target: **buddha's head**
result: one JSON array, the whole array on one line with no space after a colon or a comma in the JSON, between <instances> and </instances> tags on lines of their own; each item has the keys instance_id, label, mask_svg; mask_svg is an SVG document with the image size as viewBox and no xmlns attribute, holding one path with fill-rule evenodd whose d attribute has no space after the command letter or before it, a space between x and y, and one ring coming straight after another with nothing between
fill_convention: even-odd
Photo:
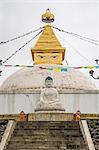
<instances>
[{"instance_id":1,"label":"buddha's head","mask_svg":"<svg viewBox=\"0 0 99 150\"><path fill-rule=\"evenodd\" d=\"M48 76L45 80L45 84L47 88L48 88L52 87L53 83L53 79L52 78Z\"/></svg>"}]
</instances>

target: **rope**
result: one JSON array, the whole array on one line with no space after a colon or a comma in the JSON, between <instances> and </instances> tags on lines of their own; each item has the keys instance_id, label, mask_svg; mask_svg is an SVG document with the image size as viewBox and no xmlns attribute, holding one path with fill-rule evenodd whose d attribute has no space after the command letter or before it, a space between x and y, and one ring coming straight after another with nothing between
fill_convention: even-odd
<instances>
[{"instance_id":1,"label":"rope","mask_svg":"<svg viewBox=\"0 0 99 150\"><path fill-rule=\"evenodd\" d=\"M76 49L73 47L75 46L73 46L68 42L66 41L72 48L75 52L79 54L82 58L86 60L88 63L93 65L94 64L90 61L89 60L88 58L87 58L83 55Z\"/></svg>"},{"instance_id":2,"label":"rope","mask_svg":"<svg viewBox=\"0 0 99 150\"><path fill-rule=\"evenodd\" d=\"M36 37L44 30L42 30L38 33L32 38L28 41L26 43L13 53L6 59L1 63L3 64L13 57L13 56L23 48L28 44Z\"/></svg>"},{"instance_id":3,"label":"rope","mask_svg":"<svg viewBox=\"0 0 99 150\"><path fill-rule=\"evenodd\" d=\"M66 33L70 35L75 36L75 37L90 43L95 45L99 46L99 41L97 40L92 39L87 37L82 36L75 33L70 32L60 29L56 27L52 26L52 28L57 29L59 31ZM94 42L93 43L93 41L94 41ZM96 42L97 42L97 43L96 44Z\"/></svg>"},{"instance_id":4,"label":"rope","mask_svg":"<svg viewBox=\"0 0 99 150\"><path fill-rule=\"evenodd\" d=\"M69 64L67 60L65 59L64 59L67 66L69 66Z\"/></svg>"},{"instance_id":5,"label":"rope","mask_svg":"<svg viewBox=\"0 0 99 150\"><path fill-rule=\"evenodd\" d=\"M45 27L41 27L33 31L28 32L22 35L16 37L9 40L0 42L0 45L5 44L7 43L18 39L28 35L37 31L44 28Z\"/></svg>"},{"instance_id":6,"label":"rope","mask_svg":"<svg viewBox=\"0 0 99 150\"><path fill-rule=\"evenodd\" d=\"M90 60L83 55L77 50L75 49L73 45L68 42L68 41L64 39L58 34L59 37L63 40L69 45L71 46L71 48L83 58L90 64L92 65L94 64L90 62Z\"/></svg>"},{"instance_id":7,"label":"rope","mask_svg":"<svg viewBox=\"0 0 99 150\"><path fill-rule=\"evenodd\" d=\"M90 69L94 68L99 69L99 65L94 66L96 65L86 66L65 66L59 67L61 66L57 67L59 66L55 67L51 66L53 67L39 66L32 64L34 65L24 65L20 64L22 65L16 64L18 65L5 64L7 65L1 65L1 67L23 67L21 68L28 67L35 67L36 68L37 67L41 69L46 69L50 70L51 69L52 70L58 68L58 69L62 69L66 68L69 69L67 68L80 69L84 69L82 68L86 69ZM58 71L56 70L55 70L56 72Z\"/></svg>"}]
</instances>

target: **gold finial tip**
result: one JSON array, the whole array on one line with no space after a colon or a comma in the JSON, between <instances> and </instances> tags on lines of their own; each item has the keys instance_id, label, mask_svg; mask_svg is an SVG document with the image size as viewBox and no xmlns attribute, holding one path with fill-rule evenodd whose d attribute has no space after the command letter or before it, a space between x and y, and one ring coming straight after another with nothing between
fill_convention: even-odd
<instances>
[{"instance_id":1,"label":"gold finial tip","mask_svg":"<svg viewBox=\"0 0 99 150\"><path fill-rule=\"evenodd\" d=\"M43 14L42 17L42 21L46 23L50 23L54 22L55 19L53 14L51 12L49 8L45 11L47 12Z\"/></svg>"}]
</instances>

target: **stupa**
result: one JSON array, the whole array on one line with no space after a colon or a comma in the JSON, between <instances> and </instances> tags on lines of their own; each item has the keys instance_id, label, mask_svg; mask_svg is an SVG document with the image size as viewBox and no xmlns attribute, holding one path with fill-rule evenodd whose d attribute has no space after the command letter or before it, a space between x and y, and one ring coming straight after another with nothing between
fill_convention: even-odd
<instances>
[{"instance_id":1,"label":"stupa","mask_svg":"<svg viewBox=\"0 0 99 150\"><path fill-rule=\"evenodd\" d=\"M27 113L31 113L35 111L36 104L40 98L40 94L41 90L45 87L45 80L49 75L53 80L53 88L57 89L59 93L60 100L62 103L62 105L67 112L74 112L78 109L79 109L84 113L93 113L94 109L92 104L97 105L94 101L94 99L91 100L92 105L89 109L89 105L90 103L86 95L84 100L83 99L81 93L86 93L91 90L96 90L96 88L94 84L90 82L88 78L81 72L77 70L72 68L68 70L68 66L63 66L63 61L66 54L66 48L62 47L51 26L51 24L55 19L54 15L51 13L49 9L47 9L46 14L45 12L42 16L42 21L46 23L44 29L35 45L31 50L31 52L34 64L34 67L24 68L16 72L7 78L1 86L0 89L1 93L13 93L12 95L10 94L6 95L6 100L4 94L2 98L3 103L5 103L4 108L0 105L1 106L0 111L1 109L1 113L18 113L22 110L23 110ZM83 107L85 99L87 103L86 107ZM79 92L79 98L77 98L76 94L78 94ZM66 96L71 92L70 97ZM23 102L23 105L20 104L19 100L19 98L22 104ZM72 93L74 93L74 95L72 98ZM18 96L18 93L22 93L21 95L19 94ZM29 94L24 94L27 93ZM10 100L9 98L10 95ZM72 100L67 100L70 99ZM95 112L97 111L96 109Z\"/></svg>"},{"instance_id":2,"label":"stupa","mask_svg":"<svg viewBox=\"0 0 99 150\"><path fill-rule=\"evenodd\" d=\"M81 119L98 119L99 109L99 93L96 88L94 84L90 82L88 78L81 72L77 70L72 68L68 68L68 66L63 66L63 62L65 57L66 52L66 48L62 47L51 26L51 23L55 21L55 17L48 8L42 16L42 20L45 24L44 29L35 45L31 50L34 66L28 68L24 68L16 72L6 79L0 88L0 115L1 119L6 119L8 120L13 119L17 121L21 120L20 119L19 114L21 112L27 116L27 119L21 122L16 122L14 121L10 123L10 132L8 138L5 143L7 150L12 150L14 146L18 150L25 149L30 150L35 150L39 149L44 150L74 150L72 149L81 150L95 150L94 146L88 131L87 123L83 121L79 123L79 121L75 122L74 115L75 111L81 112ZM53 82L52 86L50 82Z\"/></svg>"}]
</instances>

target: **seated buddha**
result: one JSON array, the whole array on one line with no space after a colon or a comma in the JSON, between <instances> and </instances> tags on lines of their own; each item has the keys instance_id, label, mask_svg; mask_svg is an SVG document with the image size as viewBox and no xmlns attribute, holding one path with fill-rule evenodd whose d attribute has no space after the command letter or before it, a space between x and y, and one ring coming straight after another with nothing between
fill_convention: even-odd
<instances>
[{"instance_id":1,"label":"seated buddha","mask_svg":"<svg viewBox=\"0 0 99 150\"><path fill-rule=\"evenodd\" d=\"M53 79L51 77L47 77L45 80L45 85L46 87L45 88L41 90L40 99L40 100L37 104L35 111L64 111L64 109L62 107L61 103L59 99L59 95L57 89L56 89L52 87L53 83Z\"/></svg>"}]
</instances>

